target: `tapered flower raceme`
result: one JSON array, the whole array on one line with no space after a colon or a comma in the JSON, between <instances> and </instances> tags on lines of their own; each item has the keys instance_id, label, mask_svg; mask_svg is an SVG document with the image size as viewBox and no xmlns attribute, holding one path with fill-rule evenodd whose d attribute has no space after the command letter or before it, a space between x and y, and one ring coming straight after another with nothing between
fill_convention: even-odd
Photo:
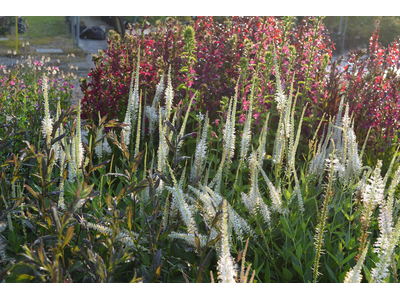
<instances>
[{"instance_id":1,"label":"tapered flower raceme","mask_svg":"<svg viewBox=\"0 0 400 300\"><path fill-rule=\"evenodd\" d=\"M203 203L204 210L206 211L210 221L215 217L215 207L219 207L224 199L219 194L215 192L207 186L200 185L200 191L190 186L190 188L199 198ZM254 232L249 225L233 208L228 202L227 206L229 218L229 228L232 228L235 232L239 240L243 240L243 233L253 236Z\"/></svg>"},{"instance_id":2,"label":"tapered flower raceme","mask_svg":"<svg viewBox=\"0 0 400 300\"><path fill-rule=\"evenodd\" d=\"M72 139L72 143L70 148L67 153L67 157L69 161L69 168L68 181L73 182L75 178L80 176L82 172L81 167L84 160L84 148L82 143L81 126L81 102L79 99L77 118L76 133Z\"/></svg>"},{"instance_id":3,"label":"tapered flower raceme","mask_svg":"<svg viewBox=\"0 0 400 300\"><path fill-rule=\"evenodd\" d=\"M362 253L362 254L357 263L352 269L348 271L345 278L344 283L360 283L363 277L361 272L363 264L365 260L368 250L368 248L369 244L367 244Z\"/></svg>"},{"instance_id":4,"label":"tapered flower raceme","mask_svg":"<svg viewBox=\"0 0 400 300\"><path fill-rule=\"evenodd\" d=\"M115 238L116 238L116 240L121 242L127 246L130 246L136 248L136 243L134 242L138 239L139 235L138 234L134 232L120 229L118 233ZM90 229L95 230L109 236L113 236L113 230L110 228L100 224L96 224L82 220L81 219L81 224L88 227ZM147 251L146 249L140 246L139 245L139 249Z\"/></svg>"},{"instance_id":5,"label":"tapered flower raceme","mask_svg":"<svg viewBox=\"0 0 400 300\"><path fill-rule=\"evenodd\" d=\"M221 228L222 226L221 233L222 231L220 257L218 263L218 270L220 282L225 283L234 283L237 275L237 271L235 263L233 258L230 253L229 239L228 222L228 215L226 201L225 199L223 203L222 224Z\"/></svg>"},{"instance_id":6,"label":"tapered flower raceme","mask_svg":"<svg viewBox=\"0 0 400 300\"><path fill-rule=\"evenodd\" d=\"M268 130L268 126L269 114L268 112L260 137L260 141L258 151L258 161L262 168L263 164L263 162L266 155L265 151L266 145L266 139Z\"/></svg>"},{"instance_id":7,"label":"tapered flower raceme","mask_svg":"<svg viewBox=\"0 0 400 300\"><path fill-rule=\"evenodd\" d=\"M228 152L227 160L228 164L230 163L233 156L234 156L235 146L235 139L236 141L235 132L235 126L236 122L235 122L238 93L238 83L237 83L235 92L235 96L232 104L232 100L231 100L224 131L224 146L225 148Z\"/></svg>"},{"instance_id":8,"label":"tapered flower raceme","mask_svg":"<svg viewBox=\"0 0 400 300\"><path fill-rule=\"evenodd\" d=\"M141 98L140 96L138 111L139 109L138 117L136 137L135 150L134 155L135 157L138 155L139 151L140 144L141 130L141 123L140 123L142 108L141 102ZM144 121L143 124L144 126Z\"/></svg>"},{"instance_id":9,"label":"tapered flower raceme","mask_svg":"<svg viewBox=\"0 0 400 300\"><path fill-rule=\"evenodd\" d=\"M131 115L130 111L132 106L131 100L130 99L128 103L126 115L123 123L128 125L124 127L122 131L123 137L124 142L127 147L130 143L131 129Z\"/></svg>"},{"instance_id":10,"label":"tapered flower raceme","mask_svg":"<svg viewBox=\"0 0 400 300\"><path fill-rule=\"evenodd\" d=\"M105 154L109 154L111 153L111 149L108 143L106 138L104 138L104 129L105 128L101 127L98 132L97 143L98 141L98 143L95 148L95 152L97 156L100 160L104 157Z\"/></svg>"},{"instance_id":11,"label":"tapered flower raceme","mask_svg":"<svg viewBox=\"0 0 400 300\"><path fill-rule=\"evenodd\" d=\"M347 176L351 177L358 176L362 166L362 163L358 153L358 146L356 141L356 137L353 128L348 128L347 135L347 140L348 144L347 148L348 150L346 171L347 171L349 175Z\"/></svg>"},{"instance_id":12,"label":"tapered flower raceme","mask_svg":"<svg viewBox=\"0 0 400 300\"><path fill-rule=\"evenodd\" d=\"M199 238L201 247L206 247L207 237L203 235L197 234L196 235L192 233L187 234L174 232L171 232L168 236L169 238L174 239L180 239L184 241L193 247L197 248L196 240L196 236Z\"/></svg>"},{"instance_id":13,"label":"tapered flower raceme","mask_svg":"<svg viewBox=\"0 0 400 300\"><path fill-rule=\"evenodd\" d=\"M279 87L278 90L275 95L275 100L277 103L277 107L278 111L281 111L285 105L287 101L286 95L284 93Z\"/></svg>"},{"instance_id":14,"label":"tapered flower raceme","mask_svg":"<svg viewBox=\"0 0 400 300\"><path fill-rule=\"evenodd\" d=\"M216 191L219 191L222 178L223 169L228 167L234 154L236 137L235 136L235 120L237 100L238 86L237 84L236 89L236 94L232 104L232 98L229 104L228 112L224 130L223 129L224 150L222 159L216 175L212 181L209 186L214 187Z\"/></svg>"},{"instance_id":15,"label":"tapered flower raceme","mask_svg":"<svg viewBox=\"0 0 400 300\"><path fill-rule=\"evenodd\" d=\"M208 221L207 225L210 225L216 214L214 201L213 200L209 194L205 192L203 192L189 185L188 188L198 197L202 204L202 207L205 213L205 216L207 223Z\"/></svg>"},{"instance_id":16,"label":"tapered flower raceme","mask_svg":"<svg viewBox=\"0 0 400 300\"><path fill-rule=\"evenodd\" d=\"M281 83L280 74L279 68L277 62L276 51L274 51L274 59L275 69L276 85L276 89L275 100L277 103L277 108L280 113L282 112L282 111L286 106L287 99L282 89Z\"/></svg>"},{"instance_id":17,"label":"tapered flower raceme","mask_svg":"<svg viewBox=\"0 0 400 300\"><path fill-rule=\"evenodd\" d=\"M381 169L382 165L382 161L378 161L376 168L375 168L371 177L368 181L369 181L369 185L368 183L364 188L364 190L362 193L362 200L365 206L372 204L373 208L374 207L382 201L383 201L384 195L384 189L383 180L380 174Z\"/></svg>"},{"instance_id":18,"label":"tapered flower raceme","mask_svg":"<svg viewBox=\"0 0 400 300\"><path fill-rule=\"evenodd\" d=\"M374 252L378 253L382 251L384 253L388 252L389 241L392 234L393 228L392 214L390 212L386 202L384 201L383 201L379 203L380 209L380 213L378 219L380 234L376 241L374 245Z\"/></svg>"},{"instance_id":19,"label":"tapered flower raceme","mask_svg":"<svg viewBox=\"0 0 400 300\"><path fill-rule=\"evenodd\" d=\"M308 175L315 174L313 175L319 176L324 173L326 164L325 166L326 159L330 153L330 151L328 148L328 143L332 135L331 131L332 127L331 123L329 123L328 130L323 136L319 142L316 154L314 157L311 161L308 172Z\"/></svg>"},{"instance_id":20,"label":"tapered flower raceme","mask_svg":"<svg viewBox=\"0 0 400 300\"><path fill-rule=\"evenodd\" d=\"M281 162L282 162L286 144L285 141L285 129L280 118L277 133L278 135L275 141L274 146L272 158L272 162L277 165L281 164Z\"/></svg>"},{"instance_id":21,"label":"tapered flower raceme","mask_svg":"<svg viewBox=\"0 0 400 300\"><path fill-rule=\"evenodd\" d=\"M314 245L316 250L316 253L314 261L313 270L313 282L316 283L318 278L320 274L318 271L319 267L319 263L320 257L323 252L322 248L324 243L324 237L329 207L329 202L333 201L332 200L333 194L333 185L336 178L332 161L333 161L333 154L330 154L328 159L326 160L327 164L326 163L328 174L328 182L326 186L324 199L319 221L316 226L315 241Z\"/></svg>"},{"instance_id":22,"label":"tapered flower raceme","mask_svg":"<svg viewBox=\"0 0 400 300\"><path fill-rule=\"evenodd\" d=\"M400 166L399 166L394 175L391 183L388 189L387 196L387 205L390 210L391 211L392 211L394 204L394 195L396 187L399 185L400 181Z\"/></svg>"},{"instance_id":23,"label":"tapered flower raceme","mask_svg":"<svg viewBox=\"0 0 400 300\"><path fill-rule=\"evenodd\" d=\"M338 113L335 118L335 127L333 128L333 132L332 136L335 142L335 146L337 150L337 153L341 153L342 149L342 124L342 113L344 101L344 95L341 99L338 111Z\"/></svg>"},{"instance_id":24,"label":"tapered flower raceme","mask_svg":"<svg viewBox=\"0 0 400 300\"><path fill-rule=\"evenodd\" d=\"M79 100L78 109L77 119L76 136L77 141L76 142L76 160L79 166L80 168L80 166L84 160L84 148L82 142L81 120L81 116L80 118L81 112L81 100Z\"/></svg>"},{"instance_id":25,"label":"tapered flower raceme","mask_svg":"<svg viewBox=\"0 0 400 300\"><path fill-rule=\"evenodd\" d=\"M241 141L240 155L240 159L241 161L245 159L248 151L251 138L251 122L253 115L253 102L254 94L255 82L255 78L253 78L253 81L250 96L250 102L246 117L244 129Z\"/></svg>"},{"instance_id":26,"label":"tapered flower raceme","mask_svg":"<svg viewBox=\"0 0 400 300\"><path fill-rule=\"evenodd\" d=\"M248 210L252 214L257 214L257 212L260 212L264 220L270 227L271 225L270 211L268 207L264 202L259 190L258 183L258 170L257 166L258 162L257 157L257 153L253 151L249 158L250 175L250 179L251 185L250 190L248 194L241 192L241 199L243 203Z\"/></svg>"},{"instance_id":27,"label":"tapered flower raceme","mask_svg":"<svg viewBox=\"0 0 400 300\"><path fill-rule=\"evenodd\" d=\"M166 189L172 193L173 197L171 205L171 212L173 212L177 209L180 213L184 222L187 227L188 233L192 234L197 233L196 223L194 220L192 212L189 207L190 206L186 203L184 191L180 188L178 183L174 175L172 170L168 164L173 181L174 187L165 186Z\"/></svg>"},{"instance_id":28,"label":"tapered flower raceme","mask_svg":"<svg viewBox=\"0 0 400 300\"><path fill-rule=\"evenodd\" d=\"M0 222L0 256L1 260L4 260L8 258L6 252L7 243L7 239L1 234L6 228L7 227L7 223L5 222Z\"/></svg>"},{"instance_id":29,"label":"tapered flower raceme","mask_svg":"<svg viewBox=\"0 0 400 300\"><path fill-rule=\"evenodd\" d=\"M304 207L303 198L301 192L301 190L298 178L295 169L293 169L293 173L295 181L295 191L297 196L299 207L300 212L303 213L304 213Z\"/></svg>"},{"instance_id":30,"label":"tapered flower raceme","mask_svg":"<svg viewBox=\"0 0 400 300\"><path fill-rule=\"evenodd\" d=\"M171 81L171 67L169 67L168 77L167 86L165 92L165 103L166 111L165 120L169 120L170 115L173 101L174 95L174 94Z\"/></svg>"},{"instance_id":31,"label":"tapered flower raceme","mask_svg":"<svg viewBox=\"0 0 400 300\"><path fill-rule=\"evenodd\" d=\"M53 120L50 116L49 107L48 90L48 86L47 77L43 74L42 87L44 99L44 105L45 113L44 118L42 121L42 133L44 137L46 140L47 145L50 146L51 136L53 128Z\"/></svg>"},{"instance_id":32,"label":"tapered flower raceme","mask_svg":"<svg viewBox=\"0 0 400 300\"><path fill-rule=\"evenodd\" d=\"M397 221L396 225L389 237L385 243L380 245L378 256L378 262L376 263L376 267L371 270L371 277L372 282L382 282L390 275L388 270L394 250L399 242L400 234L400 217Z\"/></svg>"},{"instance_id":33,"label":"tapered flower raceme","mask_svg":"<svg viewBox=\"0 0 400 300\"><path fill-rule=\"evenodd\" d=\"M140 99L139 98L139 77L140 57L140 48L139 46L138 56L136 66L135 86L134 89L132 96L132 105L131 112L132 124L132 128L135 127L136 123L136 121L140 122L140 120L138 120L137 112L140 104L139 103Z\"/></svg>"},{"instance_id":34,"label":"tapered flower raceme","mask_svg":"<svg viewBox=\"0 0 400 300\"><path fill-rule=\"evenodd\" d=\"M154 131L158 119L157 108L150 106L146 106L145 109L145 115L147 116L149 123L149 135L151 136Z\"/></svg>"},{"instance_id":35,"label":"tapered flower raceme","mask_svg":"<svg viewBox=\"0 0 400 300\"><path fill-rule=\"evenodd\" d=\"M129 96L127 108L125 116L124 122L127 126L122 131L123 136L125 145L127 146L130 144L131 134L132 129L135 125L137 117L137 113L139 98L139 76L140 54L140 49L139 47L138 55L136 71L136 76L134 76L134 72L132 72L131 79ZM133 81L135 77L135 85L133 90Z\"/></svg>"},{"instance_id":36,"label":"tapered flower raceme","mask_svg":"<svg viewBox=\"0 0 400 300\"><path fill-rule=\"evenodd\" d=\"M151 107L154 107L152 108L156 109L158 104L159 103L162 96L162 94L164 90L165 86L164 82L165 76L165 74L164 73L161 77L160 81L157 86L155 95L153 99L153 101Z\"/></svg>"},{"instance_id":37,"label":"tapered flower raceme","mask_svg":"<svg viewBox=\"0 0 400 300\"><path fill-rule=\"evenodd\" d=\"M167 142L164 135L166 134L166 126L162 127L162 120L161 113L162 115L161 106L159 109L159 130L160 134L159 135L159 139L158 158L158 169L163 172L165 172L165 168L166 166L165 164L169 150L167 143ZM162 186L161 188L162 182L161 180L159 188L160 192L162 188Z\"/></svg>"},{"instance_id":38,"label":"tapered flower raceme","mask_svg":"<svg viewBox=\"0 0 400 300\"><path fill-rule=\"evenodd\" d=\"M207 111L203 127L203 129L201 137L196 147L195 158L194 165L192 169L191 177L192 181L193 179L201 174L204 168L206 159L207 145L208 122L208 113Z\"/></svg>"},{"instance_id":39,"label":"tapered flower raceme","mask_svg":"<svg viewBox=\"0 0 400 300\"><path fill-rule=\"evenodd\" d=\"M229 203L227 203L229 218L229 227L234 229L235 232L239 240L243 240L243 234L244 232L252 236L254 235L254 233L249 225L244 218L241 217L233 208ZM215 207L219 206L222 202L224 200L222 196L217 193L209 188L208 186L204 186L200 185L202 191L209 194L213 200L214 205Z\"/></svg>"},{"instance_id":40,"label":"tapered flower raceme","mask_svg":"<svg viewBox=\"0 0 400 300\"><path fill-rule=\"evenodd\" d=\"M257 166L261 172L265 181L266 182L270 192L270 196L272 201L272 209L282 214L288 213L287 212L287 210L283 208L283 204L281 198L281 194L279 190L275 188L275 187L269 179L265 172L257 162Z\"/></svg>"}]
</instances>

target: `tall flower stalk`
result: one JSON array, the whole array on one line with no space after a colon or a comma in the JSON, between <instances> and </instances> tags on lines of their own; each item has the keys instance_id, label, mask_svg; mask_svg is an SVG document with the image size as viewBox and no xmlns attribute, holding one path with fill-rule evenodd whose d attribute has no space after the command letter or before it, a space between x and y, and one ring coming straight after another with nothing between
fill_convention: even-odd
<instances>
[{"instance_id":1,"label":"tall flower stalk","mask_svg":"<svg viewBox=\"0 0 400 300\"><path fill-rule=\"evenodd\" d=\"M53 120L50 116L49 107L48 88L48 84L46 75L44 73L42 81L42 87L44 99L44 105L45 113L44 118L42 121L42 133L46 141L47 146L50 147L52 130L53 130Z\"/></svg>"},{"instance_id":2,"label":"tall flower stalk","mask_svg":"<svg viewBox=\"0 0 400 300\"><path fill-rule=\"evenodd\" d=\"M319 263L320 257L323 252L322 248L323 244L325 230L328 211L328 205L331 201L333 196L333 184L335 180L334 171L333 158L333 154L327 161L327 167L329 174L328 183L326 187L323 205L320 216L319 217L319 221L316 227L315 242L315 247L316 251L313 268L313 282L316 283L318 278L320 274L318 271L319 267Z\"/></svg>"},{"instance_id":3,"label":"tall flower stalk","mask_svg":"<svg viewBox=\"0 0 400 300\"><path fill-rule=\"evenodd\" d=\"M237 272L235 263L233 258L230 253L229 239L228 224L228 217L226 201L224 199L222 209L223 209L222 218L222 226L221 233L222 231L221 244L221 250L220 257L218 263L218 277L221 283L236 283Z\"/></svg>"}]
</instances>

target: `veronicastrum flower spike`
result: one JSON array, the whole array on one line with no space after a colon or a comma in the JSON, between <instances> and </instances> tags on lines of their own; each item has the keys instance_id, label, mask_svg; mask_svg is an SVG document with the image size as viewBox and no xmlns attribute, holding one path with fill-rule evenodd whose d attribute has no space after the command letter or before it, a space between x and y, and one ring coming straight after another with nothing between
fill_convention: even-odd
<instances>
[{"instance_id":1,"label":"veronicastrum flower spike","mask_svg":"<svg viewBox=\"0 0 400 300\"><path fill-rule=\"evenodd\" d=\"M42 121L42 133L45 139L48 146L49 147L50 146L52 130L53 130L53 120L50 116L49 108L48 89L48 84L46 75L43 75L42 84L42 88L43 92L44 100L45 115Z\"/></svg>"},{"instance_id":2,"label":"veronicastrum flower spike","mask_svg":"<svg viewBox=\"0 0 400 300\"><path fill-rule=\"evenodd\" d=\"M194 164L193 169L192 167L191 180L192 180L198 176L203 172L205 166L205 162L207 157L207 141L208 125L209 121L208 116L208 112L207 110L205 120L203 125L203 129L201 137L196 147L195 157Z\"/></svg>"},{"instance_id":3,"label":"veronicastrum flower spike","mask_svg":"<svg viewBox=\"0 0 400 300\"><path fill-rule=\"evenodd\" d=\"M251 121L253 116L252 111L253 113L253 101L254 97L255 81L255 76L253 76L252 83L252 85L250 95L250 102L248 110L246 116L244 129L241 141L240 156L240 161L244 161L246 159L249 146L251 138Z\"/></svg>"},{"instance_id":4,"label":"veronicastrum flower spike","mask_svg":"<svg viewBox=\"0 0 400 300\"><path fill-rule=\"evenodd\" d=\"M361 270L366 257L368 251L369 243L368 243L364 249L361 256L358 261L356 265L350 270L347 273L345 278L344 283L360 283L363 277L361 273Z\"/></svg>"},{"instance_id":5,"label":"veronicastrum flower spike","mask_svg":"<svg viewBox=\"0 0 400 300\"><path fill-rule=\"evenodd\" d=\"M230 253L229 239L228 222L228 217L226 199L223 203L222 223L222 227L221 248L220 258L218 262L218 270L219 278L221 283L236 283L237 271L235 263L233 258Z\"/></svg>"}]
</instances>

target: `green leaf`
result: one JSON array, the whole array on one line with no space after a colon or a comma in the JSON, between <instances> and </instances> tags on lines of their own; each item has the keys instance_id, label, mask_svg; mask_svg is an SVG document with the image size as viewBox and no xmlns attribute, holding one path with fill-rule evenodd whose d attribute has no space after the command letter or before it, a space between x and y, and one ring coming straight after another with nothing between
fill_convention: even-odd
<instances>
[{"instance_id":1,"label":"green leaf","mask_svg":"<svg viewBox=\"0 0 400 300\"><path fill-rule=\"evenodd\" d=\"M255 255L253 266L255 269L258 267L258 255L256 252Z\"/></svg>"},{"instance_id":2,"label":"green leaf","mask_svg":"<svg viewBox=\"0 0 400 300\"><path fill-rule=\"evenodd\" d=\"M175 152L175 148L171 143L166 135L164 135L167 142L167 144L170 149L174 154Z\"/></svg>"},{"instance_id":3,"label":"green leaf","mask_svg":"<svg viewBox=\"0 0 400 300\"><path fill-rule=\"evenodd\" d=\"M364 270L365 277L368 282L371 282L372 277L369 270L368 269L365 265L361 266L363 267L363 272Z\"/></svg>"},{"instance_id":4,"label":"green leaf","mask_svg":"<svg viewBox=\"0 0 400 300\"><path fill-rule=\"evenodd\" d=\"M283 278L286 282L290 282L290 281L293 277L292 271L291 273L288 269L287 269L283 267L282 270L283 268Z\"/></svg>"},{"instance_id":5,"label":"green leaf","mask_svg":"<svg viewBox=\"0 0 400 300\"><path fill-rule=\"evenodd\" d=\"M204 267L208 264L211 258L213 253L213 249L211 249L208 253L205 259L204 260L203 264L201 265Z\"/></svg>"},{"instance_id":6,"label":"green leaf","mask_svg":"<svg viewBox=\"0 0 400 300\"><path fill-rule=\"evenodd\" d=\"M264 264L264 262L254 271L256 271L256 275L258 275L258 274L262 268Z\"/></svg>"},{"instance_id":7,"label":"green leaf","mask_svg":"<svg viewBox=\"0 0 400 300\"><path fill-rule=\"evenodd\" d=\"M67 232L65 238L63 242L62 248L64 248L69 242L71 240L73 236L74 230L74 226L72 225L68 227Z\"/></svg>"},{"instance_id":8,"label":"green leaf","mask_svg":"<svg viewBox=\"0 0 400 300\"><path fill-rule=\"evenodd\" d=\"M138 166L145 152L145 150L143 150L137 154L132 163L131 174L134 173L134 172Z\"/></svg>"},{"instance_id":9,"label":"green leaf","mask_svg":"<svg viewBox=\"0 0 400 300\"><path fill-rule=\"evenodd\" d=\"M340 266L339 260L335 257L337 256L335 256L327 250L326 250L329 255L334 259L338 266Z\"/></svg>"},{"instance_id":10,"label":"green leaf","mask_svg":"<svg viewBox=\"0 0 400 300\"><path fill-rule=\"evenodd\" d=\"M359 252L354 252L352 253L345 258L342 262L342 265L344 265L350 260L355 257L355 255Z\"/></svg>"},{"instance_id":11,"label":"green leaf","mask_svg":"<svg viewBox=\"0 0 400 300\"><path fill-rule=\"evenodd\" d=\"M212 240L208 242L206 246L209 247L213 246L221 237L222 233L220 232L218 236Z\"/></svg>"},{"instance_id":12,"label":"green leaf","mask_svg":"<svg viewBox=\"0 0 400 300\"><path fill-rule=\"evenodd\" d=\"M35 276L26 274L22 274L18 276L17 276L13 282L18 283L24 283L29 282L35 278Z\"/></svg>"},{"instance_id":13,"label":"green leaf","mask_svg":"<svg viewBox=\"0 0 400 300\"><path fill-rule=\"evenodd\" d=\"M157 281L161 274L162 262L157 269L155 273L152 281L153 283Z\"/></svg>"},{"instance_id":14,"label":"green leaf","mask_svg":"<svg viewBox=\"0 0 400 300\"><path fill-rule=\"evenodd\" d=\"M200 251L200 246L201 248L200 241L200 240L196 233L194 234L195 236L195 242L197 246L197 251Z\"/></svg>"},{"instance_id":15,"label":"green leaf","mask_svg":"<svg viewBox=\"0 0 400 300\"><path fill-rule=\"evenodd\" d=\"M187 88L185 84L184 83L180 84L176 89L178 90L181 89L185 89L186 91Z\"/></svg>"},{"instance_id":16,"label":"green leaf","mask_svg":"<svg viewBox=\"0 0 400 300\"><path fill-rule=\"evenodd\" d=\"M304 275L302 268L302 267L299 260L298 260L296 256L294 256L291 252L290 255L292 259L293 264L292 265L296 271L300 274L301 277L305 276Z\"/></svg>"},{"instance_id":17,"label":"green leaf","mask_svg":"<svg viewBox=\"0 0 400 300\"><path fill-rule=\"evenodd\" d=\"M337 282L338 284L338 281L335 275L331 269L328 265L329 264L325 264L325 265L330 276L336 284Z\"/></svg>"},{"instance_id":18,"label":"green leaf","mask_svg":"<svg viewBox=\"0 0 400 300\"><path fill-rule=\"evenodd\" d=\"M30 194L32 194L38 201L39 199L39 198L38 194L34 191L33 190L31 187L26 184L23 185L26 187Z\"/></svg>"},{"instance_id":19,"label":"green leaf","mask_svg":"<svg viewBox=\"0 0 400 300\"><path fill-rule=\"evenodd\" d=\"M222 212L222 210L221 210L217 211L217 212L212 222L211 227L211 228L216 225L219 220L221 216Z\"/></svg>"},{"instance_id":20,"label":"green leaf","mask_svg":"<svg viewBox=\"0 0 400 300\"><path fill-rule=\"evenodd\" d=\"M89 175L92 171L93 172L98 169L104 166L111 161L110 160L110 159L107 160L98 164L94 166L89 170Z\"/></svg>"},{"instance_id":21,"label":"green leaf","mask_svg":"<svg viewBox=\"0 0 400 300\"><path fill-rule=\"evenodd\" d=\"M270 267L268 261L266 262L265 273L265 281L266 283L270 283L271 282L270 273Z\"/></svg>"},{"instance_id":22,"label":"green leaf","mask_svg":"<svg viewBox=\"0 0 400 300\"><path fill-rule=\"evenodd\" d=\"M173 131L176 136L177 134L177 132L174 125L169 122L169 121L166 120L164 121L167 126Z\"/></svg>"},{"instance_id":23,"label":"green leaf","mask_svg":"<svg viewBox=\"0 0 400 300\"><path fill-rule=\"evenodd\" d=\"M301 259L303 251L301 244L299 244L296 249L296 255L299 260Z\"/></svg>"}]
</instances>

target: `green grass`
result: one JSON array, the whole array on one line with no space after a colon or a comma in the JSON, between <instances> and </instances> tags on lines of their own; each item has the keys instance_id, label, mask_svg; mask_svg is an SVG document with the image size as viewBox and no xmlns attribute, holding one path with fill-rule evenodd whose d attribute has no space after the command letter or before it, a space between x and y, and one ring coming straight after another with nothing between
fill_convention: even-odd
<instances>
[{"instance_id":1,"label":"green grass","mask_svg":"<svg viewBox=\"0 0 400 300\"><path fill-rule=\"evenodd\" d=\"M37 55L36 47L60 48L64 51L65 55L61 55L60 59L68 54L73 53L78 57L80 56L84 57L83 51L81 49L74 47L70 32L69 25L68 25L64 16L29 16L23 17L26 21L27 29L25 33L18 34L18 38L22 38L18 44L18 54L23 55ZM0 55L7 55L8 50L15 51L15 35L6 35L10 39L5 41L0 41ZM29 46L21 47L29 41Z\"/></svg>"}]
</instances>

